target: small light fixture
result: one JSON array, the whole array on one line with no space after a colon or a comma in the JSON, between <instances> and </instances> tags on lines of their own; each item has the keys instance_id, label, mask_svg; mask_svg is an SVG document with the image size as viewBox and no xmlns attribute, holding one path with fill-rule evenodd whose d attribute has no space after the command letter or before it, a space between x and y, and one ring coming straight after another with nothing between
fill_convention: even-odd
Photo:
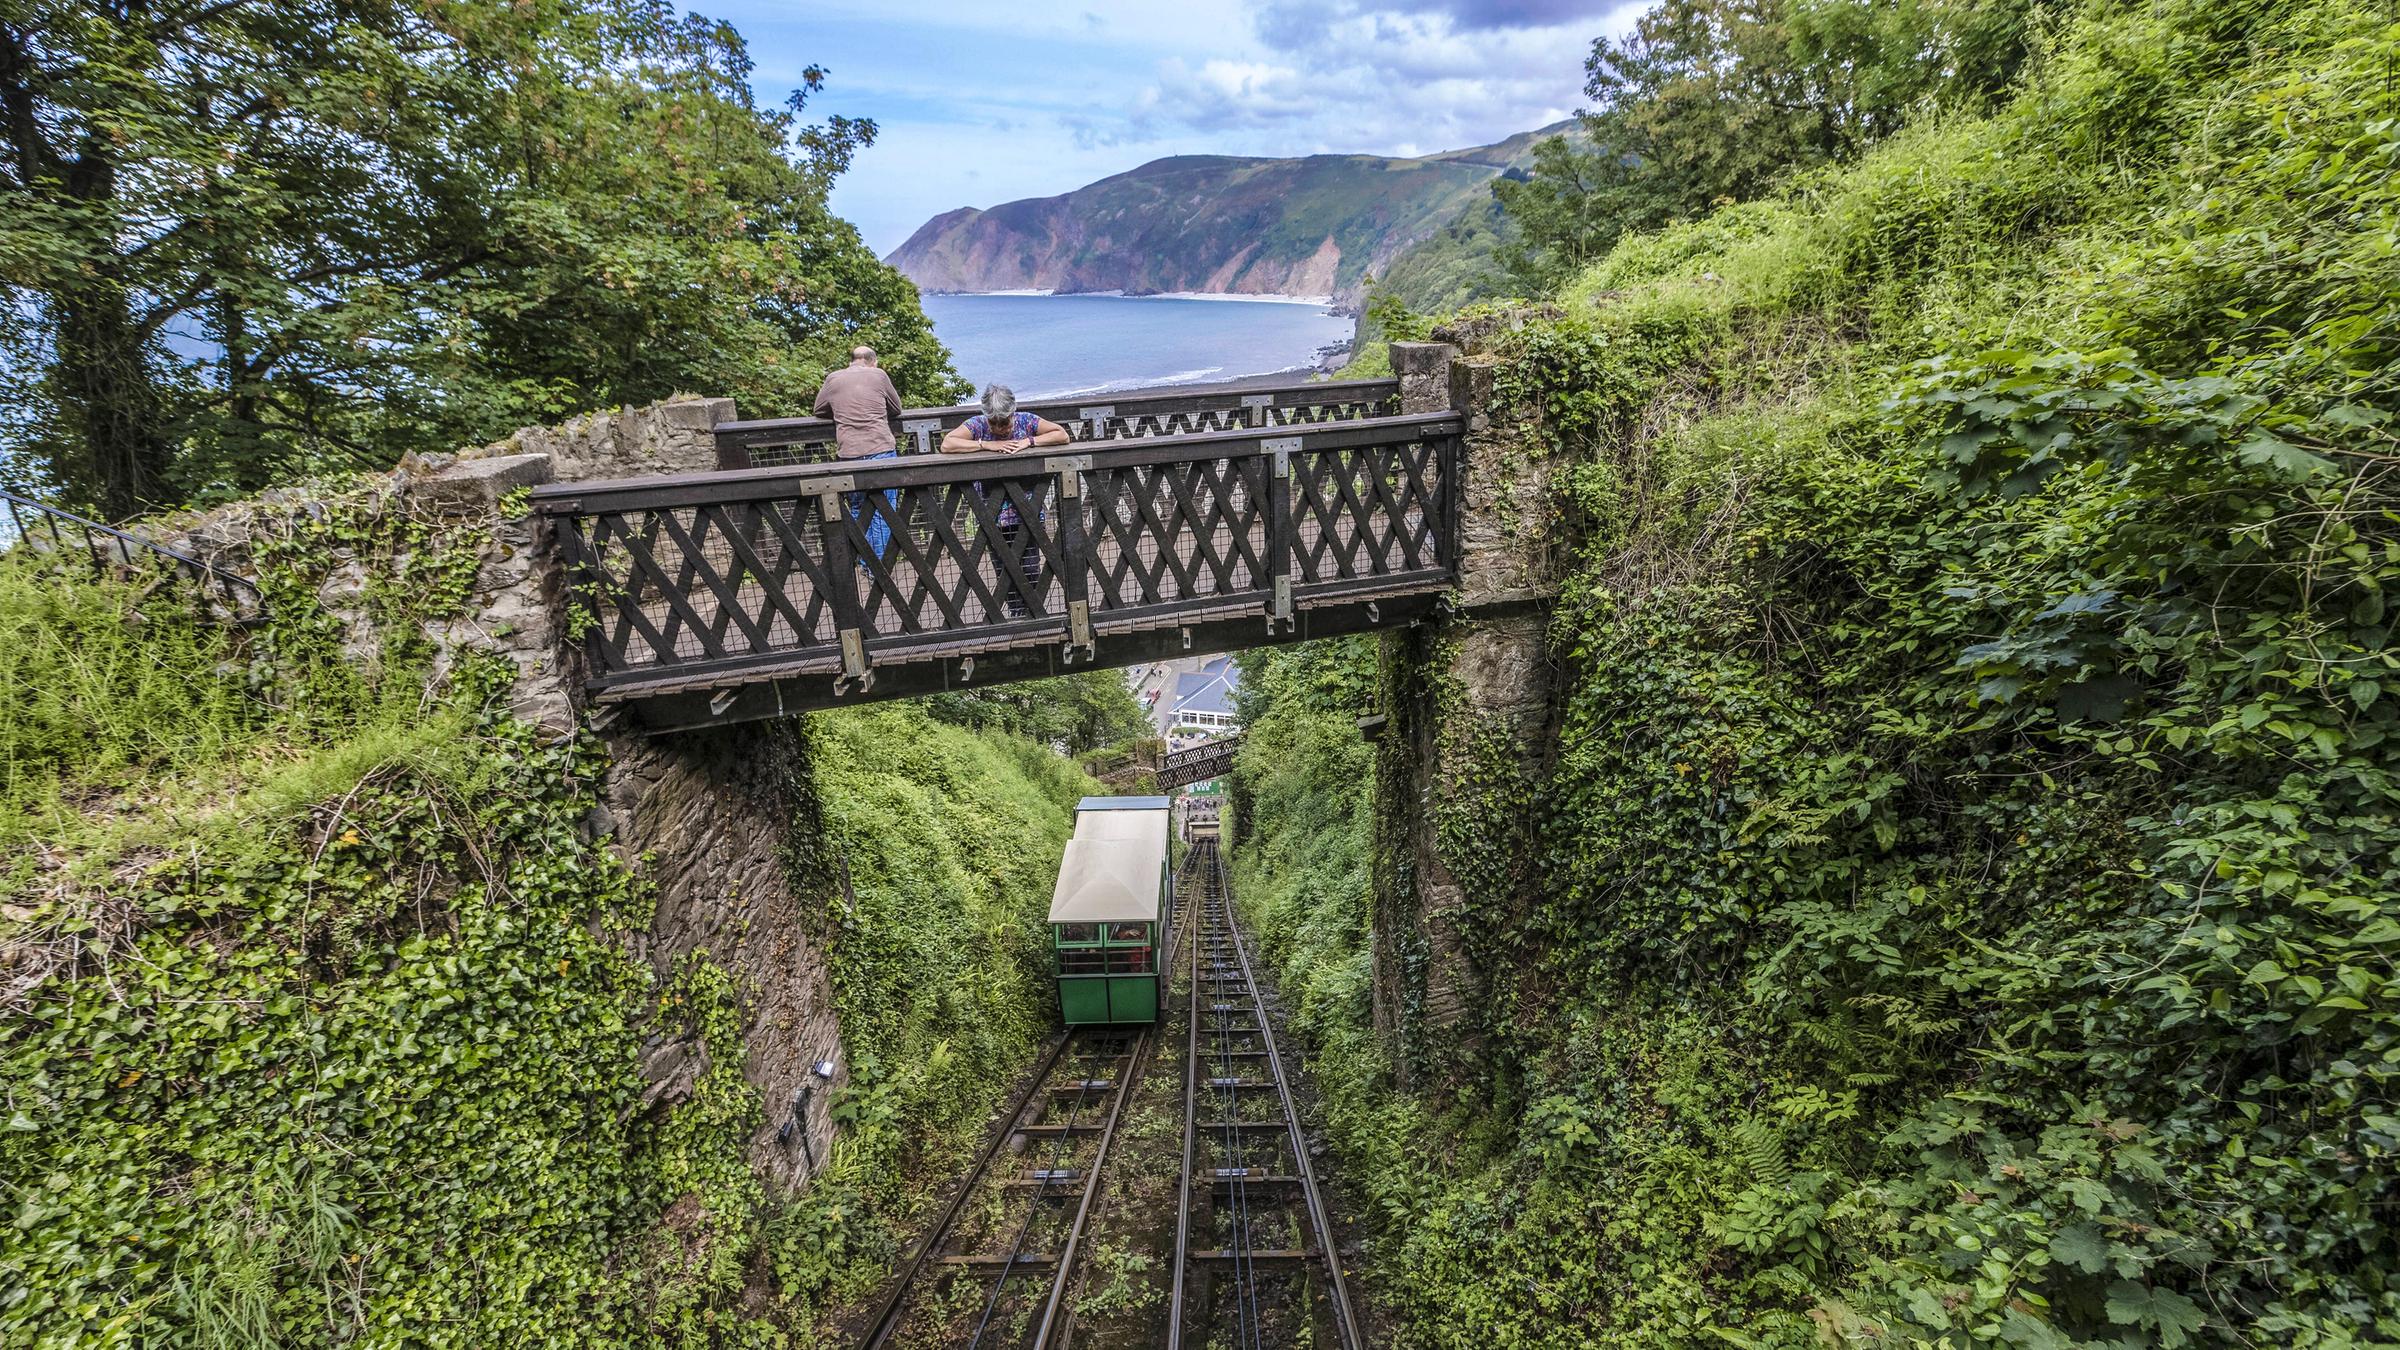
<instances>
[{"instance_id":1,"label":"small light fixture","mask_svg":"<svg viewBox=\"0 0 2400 1350\"><path fill-rule=\"evenodd\" d=\"M820 1083L831 1083L839 1067L832 1057L815 1060L809 1067L810 1078L800 1084L791 1102L789 1117L777 1131L778 1143L789 1144L796 1135L811 1171L816 1168L811 1141L807 1132L806 1120L809 1102Z\"/></svg>"}]
</instances>

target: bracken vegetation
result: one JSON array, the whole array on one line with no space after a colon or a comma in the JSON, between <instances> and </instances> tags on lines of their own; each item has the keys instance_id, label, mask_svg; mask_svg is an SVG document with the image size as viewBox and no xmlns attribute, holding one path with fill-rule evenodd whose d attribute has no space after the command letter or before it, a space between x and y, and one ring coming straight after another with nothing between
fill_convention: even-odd
<instances>
[{"instance_id":1,"label":"bracken vegetation","mask_svg":"<svg viewBox=\"0 0 2400 1350\"><path fill-rule=\"evenodd\" d=\"M1375 1202L1371 1267L1406 1345L2374 1345L2400 1342L2392 1224L2400 1051L2390 588L2400 578L2393 334L2400 331L2400 26L2378 5L2167 2L2056 13L1996 112L1931 112L1855 160L1614 246L1562 288L1559 313L1499 340L1502 382L1527 442L1559 457L1581 550L1550 634L1561 680L1554 746L1535 784L1493 781L1435 805L1440 850L1469 889L1469 958L1490 996L1446 1029L1401 1006L1382 1036L1371 1025L1369 887L1379 863L1351 714L1372 671L1360 655L1269 660L1245 780L1251 896L1330 1087L1326 1112L1347 1172ZM1480 861L1530 838L1528 886L1478 889ZM1451 1065L1434 1091L1395 1093L1392 1070Z\"/></svg>"}]
</instances>

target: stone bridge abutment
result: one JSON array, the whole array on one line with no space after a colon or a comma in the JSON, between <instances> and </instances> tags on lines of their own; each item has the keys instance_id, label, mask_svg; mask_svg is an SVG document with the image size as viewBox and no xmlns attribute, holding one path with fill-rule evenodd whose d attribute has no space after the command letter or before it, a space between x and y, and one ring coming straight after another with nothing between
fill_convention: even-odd
<instances>
[{"instance_id":1,"label":"stone bridge abutment","mask_svg":"<svg viewBox=\"0 0 2400 1350\"><path fill-rule=\"evenodd\" d=\"M1462 418L1457 584L1440 615L1385 637L1382 666L1385 707L1378 752L1374 1010L1377 1029L1395 1045L1394 1064L1424 1067L1410 1087L1458 1078L1483 1048L1478 1011L1486 1006L1496 974L1476 960L1477 925L1491 925L1531 883L1528 865L1533 789L1548 763L1553 683L1545 636L1557 584L1559 536L1550 458L1526 439L1525 420L1497 403L1497 359L1439 341L1392 344L1403 410L1440 407Z\"/></svg>"}]
</instances>

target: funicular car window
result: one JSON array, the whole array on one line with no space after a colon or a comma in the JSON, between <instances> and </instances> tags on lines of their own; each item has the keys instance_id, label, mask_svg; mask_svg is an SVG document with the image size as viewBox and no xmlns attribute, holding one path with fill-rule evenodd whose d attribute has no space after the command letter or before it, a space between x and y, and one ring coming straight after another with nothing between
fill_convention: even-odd
<instances>
[{"instance_id":1,"label":"funicular car window","mask_svg":"<svg viewBox=\"0 0 2400 1350\"><path fill-rule=\"evenodd\" d=\"M1114 974L1147 974L1152 970L1150 950L1146 947L1125 947L1108 949L1108 972Z\"/></svg>"},{"instance_id":2,"label":"funicular car window","mask_svg":"<svg viewBox=\"0 0 2400 1350\"><path fill-rule=\"evenodd\" d=\"M1148 940L1148 925L1143 922L1125 922L1115 924L1111 927L1109 939L1112 944L1124 944L1129 943L1146 944Z\"/></svg>"},{"instance_id":3,"label":"funicular car window","mask_svg":"<svg viewBox=\"0 0 2400 1350\"><path fill-rule=\"evenodd\" d=\"M1096 923L1066 923L1058 926L1058 941L1062 944L1098 944L1101 939L1101 926Z\"/></svg>"},{"instance_id":4,"label":"funicular car window","mask_svg":"<svg viewBox=\"0 0 2400 1350\"><path fill-rule=\"evenodd\" d=\"M1062 951L1059 956L1059 972L1063 975L1085 975L1109 973L1107 954L1101 949L1094 948L1089 950L1074 950Z\"/></svg>"}]
</instances>

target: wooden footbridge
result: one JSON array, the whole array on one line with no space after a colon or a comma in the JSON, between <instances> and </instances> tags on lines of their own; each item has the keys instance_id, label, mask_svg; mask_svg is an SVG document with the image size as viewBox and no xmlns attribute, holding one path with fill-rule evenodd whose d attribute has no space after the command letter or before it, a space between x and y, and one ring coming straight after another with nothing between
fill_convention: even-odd
<instances>
[{"instance_id":1,"label":"wooden footbridge","mask_svg":"<svg viewBox=\"0 0 2400 1350\"><path fill-rule=\"evenodd\" d=\"M1165 756L1155 777L1156 790L1164 792L1223 776L1230 771L1242 745L1242 737L1238 735L1203 742Z\"/></svg>"},{"instance_id":2,"label":"wooden footbridge","mask_svg":"<svg viewBox=\"0 0 2400 1350\"><path fill-rule=\"evenodd\" d=\"M1456 579L1460 417L1399 415L1393 380L1146 391L1101 403L1025 405L1071 430L1075 445L1012 456L908 454L876 462L822 463L831 427L815 419L723 423L717 429L720 472L543 486L533 493L568 579L570 620L596 700L629 706L651 730L685 729L856 703L1405 624L1432 612ZM922 449L971 408L909 411L903 430Z\"/></svg>"}]
</instances>

